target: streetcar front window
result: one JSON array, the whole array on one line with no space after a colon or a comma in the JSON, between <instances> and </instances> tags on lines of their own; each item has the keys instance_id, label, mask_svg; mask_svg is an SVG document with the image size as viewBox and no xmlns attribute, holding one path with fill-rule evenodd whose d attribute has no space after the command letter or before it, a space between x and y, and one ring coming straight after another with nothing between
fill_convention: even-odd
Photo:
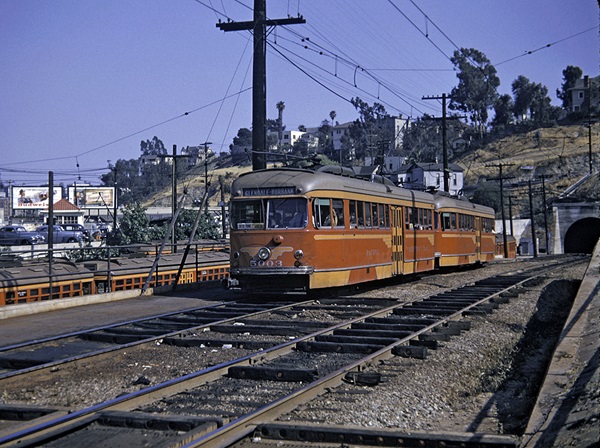
<instances>
[{"instance_id":1,"label":"streetcar front window","mask_svg":"<svg viewBox=\"0 0 600 448\"><path fill-rule=\"evenodd\" d=\"M258 230L278 228L304 228L307 224L307 202L306 198L279 198L277 199L247 199L232 201L231 206L231 225L233 229L242 230Z\"/></svg>"}]
</instances>

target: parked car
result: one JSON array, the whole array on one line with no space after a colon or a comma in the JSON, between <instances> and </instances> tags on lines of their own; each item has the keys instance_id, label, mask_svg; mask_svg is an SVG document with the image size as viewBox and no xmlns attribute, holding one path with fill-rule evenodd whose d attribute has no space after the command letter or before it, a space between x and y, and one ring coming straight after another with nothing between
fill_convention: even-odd
<instances>
[{"instance_id":1,"label":"parked car","mask_svg":"<svg viewBox=\"0 0 600 448\"><path fill-rule=\"evenodd\" d=\"M25 227L18 225L8 225L0 228L0 245L28 245L42 243L45 241L44 237L37 232L27 231Z\"/></svg>"},{"instance_id":2,"label":"parked car","mask_svg":"<svg viewBox=\"0 0 600 448\"><path fill-rule=\"evenodd\" d=\"M92 238L89 231L83 225L79 224L69 223L71 224L61 224L61 226L64 230L71 231L77 231L82 232L85 241L91 241Z\"/></svg>"},{"instance_id":3,"label":"parked car","mask_svg":"<svg viewBox=\"0 0 600 448\"><path fill-rule=\"evenodd\" d=\"M53 243L64 243L83 242L84 238L82 231L65 230L62 226L54 225L53 228ZM48 241L48 225L44 225L37 228L36 231L45 238L46 242Z\"/></svg>"}]
</instances>

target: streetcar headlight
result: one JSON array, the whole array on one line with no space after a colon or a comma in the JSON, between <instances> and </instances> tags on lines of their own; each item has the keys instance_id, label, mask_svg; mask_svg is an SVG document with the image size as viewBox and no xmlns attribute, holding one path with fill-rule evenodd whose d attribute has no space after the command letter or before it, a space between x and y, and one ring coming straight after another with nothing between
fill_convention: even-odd
<instances>
[{"instance_id":1,"label":"streetcar headlight","mask_svg":"<svg viewBox=\"0 0 600 448\"><path fill-rule=\"evenodd\" d=\"M302 250L296 250L294 254L294 256L297 260L301 260L299 259L303 258L304 254Z\"/></svg>"},{"instance_id":2,"label":"streetcar headlight","mask_svg":"<svg viewBox=\"0 0 600 448\"><path fill-rule=\"evenodd\" d=\"M259 259L264 261L268 259L271 253L271 251L266 247L261 247L258 252L258 254L257 254Z\"/></svg>"},{"instance_id":3,"label":"streetcar headlight","mask_svg":"<svg viewBox=\"0 0 600 448\"><path fill-rule=\"evenodd\" d=\"M239 259L240 255L240 253L236 251L234 252L233 253L233 259L235 260Z\"/></svg>"}]
</instances>

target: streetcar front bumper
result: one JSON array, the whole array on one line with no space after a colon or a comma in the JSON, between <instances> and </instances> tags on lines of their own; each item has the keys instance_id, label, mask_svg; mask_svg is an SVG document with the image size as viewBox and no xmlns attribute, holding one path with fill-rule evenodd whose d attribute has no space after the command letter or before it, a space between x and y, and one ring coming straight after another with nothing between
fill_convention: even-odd
<instances>
[{"instance_id":1,"label":"streetcar front bumper","mask_svg":"<svg viewBox=\"0 0 600 448\"><path fill-rule=\"evenodd\" d=\"M303 267L252 268L230 268L230 277L227 287L230 289L239 289L249 291L274 292L308 292L309 278L314 272L314 267L301 266Z\"/></svg>"}]
</instances>

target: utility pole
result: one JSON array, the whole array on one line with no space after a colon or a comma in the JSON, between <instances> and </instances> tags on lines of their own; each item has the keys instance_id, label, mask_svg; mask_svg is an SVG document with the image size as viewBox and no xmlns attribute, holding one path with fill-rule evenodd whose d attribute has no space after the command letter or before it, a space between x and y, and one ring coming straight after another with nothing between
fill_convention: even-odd
<instances>
[{"instance_id":1,"label":"utility pole","mask_svg":"<svg viewBox=\"0 0 600 448\"><path fill-rule=\"evenodd\" d=\"M509 195L508 197L509 205L509 212L510 228L511 236L515 237L514 236L513 220L512 205L512 199L518 199L518 197Z\"/></svg>"},{"instance_id":2,"label":"utility pole","mask_svg":"<svg viewBox=\"0 0 600 448\"><path fill-rule=\"evenodd\" d=\"M9 225L12 225L13 221L12 217L13 211L12 203L13 197L13 190L12 192L13 187L12 186L13 180L9 180L8 183L9 186L8 191L9 195L8 202L8 221Z\"/></svg>"},{"instance_id":3,"label":"utility pole","mask_svg":"<svg viewBox=\"0 0 600 448\"><path fill-rule=\"evenodd\" d=\"M591 86L592 80L588 78L588 141L589 163L589 173L591 176L593 171L592 154L592 124L591 103L592 99L591 94Z\"/></svg>"},{"instance_id":4,"label":"utility pole","mask_svg":"<svg viewBox=\"0 0 600 448\"><path fill-rule=\"evenodd\" d=\"M118 192L117 171L117 166L115 162L114 171L114 185L115 191L114 189L113 216L114 221L113 226L113 235L117 236L116 235L117 227L117 200Z\"/></svg>"},{"instance_id":5,"label":"utility pole","mask_svg":"<svg viewBox=\"0 0 600 448\"><path fill-rule=\"evenodd\" d=\"M223 180L221 176L219 176L220 192L221 199L220 203L221 203L222 225L222 231L223 239L225 239L227 235L227 228L226 211L225 196L224 185Z\"/></svg>"},{"instance_id":6,"label":"utility pole","mask_svg":"<svg viewBox=\"0 0 600 448\"><path fill-rule=\"evenodd\" d=\"M447 116L446 112L447 108L446 105L447 99L452 98L445 93L444 92L441 97L439 96L432 96L422 97L423 100L431 100L433 99L437 100L442 99L442 138L443 160L444 187L444 191L449 193L449 173L446 136L446 126Z\"/></svg>"},{"instance_id":7,"label":"utility pole","mask_svg":"<svg viewBox=\"0 0 600 448\"><path fill-rule=\"evenodd\" d=\"M174 217L177 209L177 146L174 144L172 148L172 155L173 159L172 170L172 199L171 203L172 213L172 217ZM173 253L177 253L176 238L176 231L174 230L171 235L171 248Z\"/></svg>"},{"instance_id":8,"label":"utility pole","mask_svg":"<svg viewBox=\"0 0 600 448\"><path fill-rule=\"evenodd\" d=\"M53 171L48 171L48 220L47 224L48 234L48 252L49 262L48 266L49 272L49 299L53 300L53 261L54 229L53 225L54 221L54 182L54 175Z\"/></svg>"},{"instance_id":9,"label":"utility pole","mask_svg":"<svg viewBox=\"0 0 600 448\"><path fill-rule=\"evenodd\" d=\"M296 18L277 19L273 20L266 17L266 0L254 0L254 13L252 21L219 23L215 26L226 32L246 30L253 32L254 51L253 56L253 90L252 113L252 156L253 170L266 169L267 140L266 133L266 27L271 26L298 24L307 22L300 16Z\"/></svg>"},{"instance_id":10,"label":"utility pole","mask_svg":"<svg viewBox=\"0 0 600 448\"><path fill-rule=\"evenodd\" d=\"M534 220L533 201L531 182L531 178L528 182L529 196L530 213L531 227L532 240L534 253L534 257L538 257L538 251L536 237L535 222Z\"/></svg>"},{"instance_id":11,"label":"utility pole","mask_svg":"<svg viewBox=\"0 0 600 448\"><path fill-rule=\"evenodd\" d=\"M500 192L501 215L502 223L503 231L502 229L503 235L503 245L504 259L508 258L508 253L507 238L505 220L504 202L503 195L503 166L509 166L513 164L504 164L500 163L495 165L489 165L487 166L495 167L499 168Z\"/></svg>"},{"instance_id":12,"label":"utility pole","mask_svg":"<svg viewBox=\"0 0 600 448\"><path fill-rule=\"evenodd\" d=\"M205 183L205 187L208 193L208 188L209 184L208 179L208 145L212 144L212 142L203 142L205 143L200 144L204 146L204 171Z\"/></svg>"},{"instance_id":13,"label":"utility pole","mask_svg":"<svg viewBox=\"0 0 600 448\"><path fill-rule=\"evenodd\" d=\"M175 217L177 212L177 158L188 158L188 155L177 155L177 145L174 144L172 150L172 156L163 155L159 157L165 158L172 157L173 161L172 168L172 199L171 203L172 213L172 217ZM176 232L174 230L171 234L171 246L173 253L177 252L176 236Z\"/></svg>"},{"instance_id":14,"label":"utility pole","mask_svg":"<svg viewBox=\"0 0 600 448\"><path fill-rule=\"evenodd\" d=\"M548 224L547 211L546 200L545 181L545 177L543 174L541 175L542 183L543 208L544 220L545 234L546 254L549 254L549 239Z\"/></svg>"}]
</instances>

